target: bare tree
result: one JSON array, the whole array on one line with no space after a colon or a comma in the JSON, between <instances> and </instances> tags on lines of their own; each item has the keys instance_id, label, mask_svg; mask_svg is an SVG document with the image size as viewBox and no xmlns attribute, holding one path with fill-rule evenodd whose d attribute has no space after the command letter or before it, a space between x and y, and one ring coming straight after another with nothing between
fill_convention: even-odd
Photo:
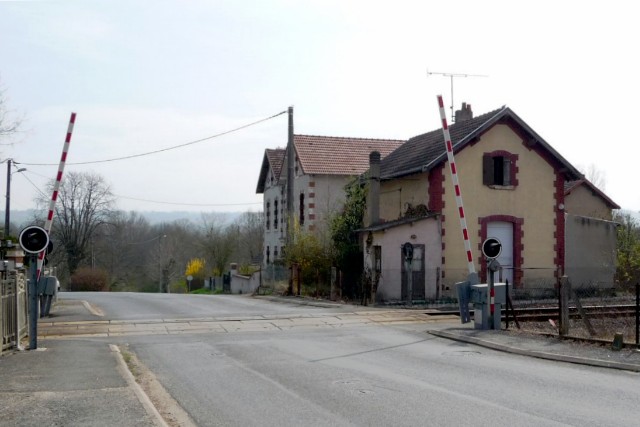
<instances>
[{"instance_id":1,"label":"bare tree","mask_svg":"<svg viewBox=\"0 0 640 427\"><path fill-rule=\"evenodd\" d=\"M148 220L136 212L113 211L103 226L99 227L92 241L91 254L91 264L104 269L109 273L110 285L120 289L133 289L140 290L144 288L148 281L143 269L139 268L149 254L149 248L156 244L160 236L154 234Z\"/></svg>"},{"instance_id":2,"label":"bare tree","mask_svg":"<svg viewBox=\"0 0 640 427\"><path fill-rule=\"evenodd\" d=\"M238 228L238 253L236 254L238 262L256 263L260 261L263 245L263 216L262 212L245 212L235 221Z\"/></svg>"},{"instance_id":3,"label":"bare tree","mask_svg":"<svg viewBox=\"0 0 640 427\"><path fill-rule=\"evenodd\" d=\"M150 278L158 285L158 292L167 292L171 284L180 279L184 278L185 269L189 260L197 255L197 247L192 243L196 241L195 227L187 221L183 222L177 221L169 224L162 224L154 228L154 233L159 237L150 245L149 257L146 262L147 272Z\"/></svg>"},{"instance_id":4,"label":"bare tree","mask_svg":"<svg viewBox=\"0 0 640 427\"><path fill-rule=\"evenodd\" d=\"M90 259L92 240L96 234L99 227L106 223L112 211L113 196L108 185L102 177L96 174L81 172L70 172L62 182L55 207L55 213L52 231L52 236L57 244L64 250L68 272L71 276L78 267ZM45 201L40 198L39 203L44 205ZM53 182L49 185L53 189Z\"/></svg>"},{"instance_id":5,"label":"bare tree","mask_svg":"<svg viewBox=\"0 0 640 427\"><path fill-rule=\"evenodd\" d=\"M595 164L591 163L587 168L581 165L578 166L579 171L583 173L586 179L587 179L595 186L601 191L605 191L606 187L606 173L597 167Z\"/></svg>"},{"instance_id":6,"label":"bare tree","mask_svg":"<svg viewBox=\"0 0 640 427\"><path fill-rule=\"evenodd\" d=\"M8 108L7 104L6 91L0 85L0 140L2 140L6 137L15 133L18 132L22 123L22 118L15 116L15 113Z\"/></svg>"},{"instance_id":7,"label":"bare tree","mask_svg":"<svg viewBox=\"0 0 640 427\"><path fill-rule=\"evenodd\" d=\"M203 235L200 240L200 244L205 253L205 258L208 265L213 265L216 273L221 275L226 269L237 246L237 235L226 222L226 217L222 214L207 214L202 216L202 227Z\"/></svg>"}]
</instances>

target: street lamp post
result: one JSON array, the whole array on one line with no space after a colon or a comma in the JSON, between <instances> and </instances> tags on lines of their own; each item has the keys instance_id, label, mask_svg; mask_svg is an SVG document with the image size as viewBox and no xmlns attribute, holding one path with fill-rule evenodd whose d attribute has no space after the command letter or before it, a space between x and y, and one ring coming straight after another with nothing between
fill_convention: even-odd
<instances>
[{"instance_id":1,"label":"street lamp post","mask_svg":"<svg viewBox=\"0 0 640 427\"><path fill-rule=\"evenodd\" d=\"M11 181L11 177L13 173L26 171L26 168L18 168L15 172L11 173L12 159L7 159L7 181L6 196L5 217L4 236L5 240L9 235L10 231L10 197Z\"/></svg>"}]
</instances>

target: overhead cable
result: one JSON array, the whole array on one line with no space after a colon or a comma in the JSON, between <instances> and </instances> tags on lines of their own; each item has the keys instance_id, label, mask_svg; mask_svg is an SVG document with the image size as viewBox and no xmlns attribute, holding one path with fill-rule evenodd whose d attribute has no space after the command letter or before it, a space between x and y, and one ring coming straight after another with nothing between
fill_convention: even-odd
<instances>
[{"instance_id":1,"label":"overhead cable","mask_svg":"<svg viewBox=\"0 0 640 427\"><path fill-rule=\"evenodd\" d=\"M283 111L269 117L226 131L200 139L177 145L153 151L131 155L108 159L90 161L80 162L68 162L67 165L82 165L104 163L130 159L140 157L156 154L192 145L229 134L258 124L274 118L286 113L288 111ZM55 166L59 164L55 163L34 163L20 162L20 164L32 166Z\"/></svg>"}]
</instances>

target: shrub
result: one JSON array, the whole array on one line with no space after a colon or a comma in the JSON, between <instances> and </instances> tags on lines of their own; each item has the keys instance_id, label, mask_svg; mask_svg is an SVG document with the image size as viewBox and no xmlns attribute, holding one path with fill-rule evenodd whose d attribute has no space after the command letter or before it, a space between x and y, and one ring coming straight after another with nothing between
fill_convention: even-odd
<instances>
[{"instance_id":1,"label":"shrub","mask_svg":"<svg viewBox=\"0 0 640 427\"><path fill-rule=\"evenodd\" d=\"M239 266L238 271L239 275L250 276L254 273L260 270L259 266L244 264Z\"/></svg>"},{"instance_id":2,"label":"shrub","mask_svg":"<svg viewBox=\"0 0 640 427\"><path fill-rule=\"evenodd\" d=\"M169 292L172 293L178 293L183 294L187 293L187 284L183 281L173 281L169 286Z\"/></svg>"},{"instance_id":3,"label":"shrub","mask_svg":"<svg viewBox=\"0 0 640 427\"><path fill-rule=\"evenodd\" d=\"M70 277L68 288L71 291L96 291L100 292L108 290L108 277L106 271L99 269L93 269L89 267L81 267Z\"/></svg>"}]
</instances>

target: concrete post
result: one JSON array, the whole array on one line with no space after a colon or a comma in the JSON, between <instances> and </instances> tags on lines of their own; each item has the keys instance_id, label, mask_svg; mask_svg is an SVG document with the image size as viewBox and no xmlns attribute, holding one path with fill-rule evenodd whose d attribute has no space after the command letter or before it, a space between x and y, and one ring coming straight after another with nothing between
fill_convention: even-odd
<instances>
[{"instance_id":1,"label":"concrete post","mask_svg":"<svg viewBox=\"0 0 640 427\"><path fill-rule=\"evenodd\" d=\"M29 254L30 273L30 277L28 285L29 311L29 334L30 350L37 350L37 333L38 311L37 279L37 254Z\"/></svg>"},{"instance_id":2,"label":"concrete post","mask_svg":"<svg viewBox=\"0 0 640 427\"><path fill-rule=\"evenodd\" d=\"M569 311L569 302L571 293L570 284L567 276L563 276L560 278L559 307L559 314L560 324L559 333L562 337L568 335L569 331L569 324L570 320Z\"/></svg>"}]
</instances>

